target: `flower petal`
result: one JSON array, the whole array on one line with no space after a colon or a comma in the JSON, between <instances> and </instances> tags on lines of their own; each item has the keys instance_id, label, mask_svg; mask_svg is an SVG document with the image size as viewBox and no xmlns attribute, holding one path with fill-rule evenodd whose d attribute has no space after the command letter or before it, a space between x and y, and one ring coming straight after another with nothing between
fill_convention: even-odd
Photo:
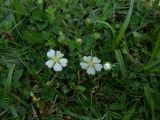
<instances>
[{"instance_id":1,"label":"flower petal","mask_svg":"<svg viewBox=\"0 0 160 120\"><path fill-rule=\"evenodd\" d=\"M87 69L87 73L93 75L95 74L95 69L92 67L90 67Z\"/></svg>"},{"instance_id":2,"label":"flower petal","mask_svg":"<svg viewBox=\"0 0 160 120\"><path fill-rule=\"evenodd\" d=\"M68 60L65 58L63 58L59 60L60 64L64 67L66 67Z\"/></svg>"},{"instance_id":3,"label":"flower petal","mask_svg":"<svg viewBox=\"0 0 160 120\"><path fill-rule=\"evenodd\" d=\"M83 62L80 63L82 69L87 69L89 66L87 63Z\"/></svg>"},{"instance_id":4,"label":"flower petal","mask_svg":"<svg viewBox=\"0 0 160 120\"><path fill-rule=\"evenodd\" d=\"M56 63L53 68L55 71L62 71L62 66L58 63Z\"/></svg>"},{"instance_id":5,"label":"flower petal","mask_svg":"<svg viewBox=\"0 0 160 120\"><path fill-rule=\"evenodd\" d=\"M87 62L90 61L91 61L92 57L90 56L85 56L84 55L83 60Z\"/></svg>"},{"instance_id":6,"label":"flower petal","mask_svg":"<svg viewBox=\"0 0 160 120\"><path fill-rule=\"evenodd\" d=\"M95 68L97 71L101 71L102 67L102 65L100 64L95 64Z\"/></svg>"},{"instance_id":7,"label":"flower petal","mask_svg":"<svg viewBox=\"0 0 160 120\"><path fill-rule=\"evenodd\" d=\"M63 57L65 55L59 51L56 51L56 56L59 58Z\"/></svg>"},{"instance_id":8,"label":"flower petal","mask_svg":"<svg viewBox=\"0 0 160 120\"><path fill-rule=\"evenodd\" d=\"M93 57L92 61L95 63L100 63L102 61L97 58L98 57Z\"/></svg>"},{"instance_id":9,"label":"flower petal","mask_svg":"<svg viewBox=\"0 0 160 120\"><path fill-rule=\"evenodd\" d=\"M48 60L45 64L49 67L47 68L52 68L54 64L53 60Z\"/></svg>"},{"instance_id":10,"label":"flower petal","mask_svg":"<svg viewBox=\"0 0 160 120\"><path fill-rule=\"evenodd\" d=\"M50 58L56 57L55 56L55 51L51 49L51 50L47 52L47 56Z\"/></svg>"}]
</instances>

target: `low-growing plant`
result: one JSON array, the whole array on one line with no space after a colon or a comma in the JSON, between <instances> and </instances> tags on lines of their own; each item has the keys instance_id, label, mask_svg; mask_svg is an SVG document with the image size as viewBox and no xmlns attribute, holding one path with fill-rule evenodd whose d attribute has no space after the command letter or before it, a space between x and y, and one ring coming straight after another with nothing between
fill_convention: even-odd
<instances>
[{"instance_id":1,"label":"low-growing plant","mask_svg":"<svg viewBox=\"0 0 160 120\"><path fill-rule=\"evenodd\" d=\"M159 80L160 76L160 0L0 0L0 119L5 120L55 120L134 120L138 119L149 120L156 120L160 119L160 105L159 101L160 97L160 84Z\"/></svg>"}]
</instances>

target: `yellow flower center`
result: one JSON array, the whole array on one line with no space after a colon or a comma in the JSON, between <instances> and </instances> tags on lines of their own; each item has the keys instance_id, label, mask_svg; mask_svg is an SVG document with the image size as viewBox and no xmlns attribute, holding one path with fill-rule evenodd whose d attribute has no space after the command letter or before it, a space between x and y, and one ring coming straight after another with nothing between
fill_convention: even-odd
<instances>
[{"instance_id":1,"label":"yellow flower center","mask_svg":"<svg viewBox=\"0 0 160 120\"><path fill-rule=\"evenodd\" d=\"M51 59L56 63L60 62L59 61L59 58L58 57L55 57Z\"/></svg>"},{"instance_id":2,"label":"yellow flower center","mask_svg":"<svg viewBox=\"0 0 160 120\"><path fill-rule=\"evenodd\" d=\"M93 67L95 63L92 61L88 61L88 63L87 61L88 65Z\"/></svg>"}]
</instances>

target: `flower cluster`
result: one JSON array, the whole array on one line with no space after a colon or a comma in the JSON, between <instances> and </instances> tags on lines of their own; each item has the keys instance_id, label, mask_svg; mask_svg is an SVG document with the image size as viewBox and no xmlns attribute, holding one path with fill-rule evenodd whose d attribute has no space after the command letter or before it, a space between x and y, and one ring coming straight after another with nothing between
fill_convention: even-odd
<instances>
[{"instance_id":1,"label":"flower cluster","mask_svg":"<svg viewBox=\"0 0 160 120\"><path fill-rule=\"evenodd\" d=\"M93 75L97 72L95 71L100 72L102 69L102 67L106 70L108 71L109 70L113 67L112 66L109 62L107 62L102 66L101 62L100 64L101 60L94 56L95 57L91 56L84 56L83 59L82 63L81 61L80 64L81 68L85 70L86 70L87 74L92 75ZM64 59L64 54L59 51L56 51L51 49L51 51L50 49L47 53L47 57L50 59L46 62L46 65L49 67L47 68L52 68L55 70L53 71L59 72L57 71L62 71L63 67L66 67L68 62L68 61L65 57Z\"/></svg>"}]
</instances>

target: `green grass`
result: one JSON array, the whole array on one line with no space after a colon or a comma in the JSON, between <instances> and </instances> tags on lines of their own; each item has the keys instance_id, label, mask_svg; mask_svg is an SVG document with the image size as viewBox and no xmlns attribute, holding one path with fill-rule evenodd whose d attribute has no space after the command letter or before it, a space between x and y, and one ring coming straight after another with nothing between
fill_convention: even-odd
<instances>
[{"instance_id":1,"label":"green grass","mask_svg":"<svg viewBox=\"0 0 160 120\"><path fill-rule=\"evenodd\" d=\"M160 81L159 83L160 75L160 9L159 0L151 1L153 0L0 0L0 119L5 120L82 120L160 120ZM102 65L107 62L112 63L112 69L107 71L103 69L94 75L89 75L81 68L80 63L84 56L92 56L100 58ZM52 69L48 69L45 63L48 60L47 53L51 49L61 51L68 60L67 66L60 72L56 72Z\"/></svg>"},{"instance_id":2,"label":"green grass","mask_svg":"<svg viewBox=\"0 0 160 120\"><path fill-rule=\"evenodd\" d=\"M119 31L119 32L114 42L113 43L112 49L115 49L120 42L125 33L126 30L129 24L132 14L134 4L134 0L131 0L129 9L125 20Z\"/></svg>"},{"instance_id":3,"label":"green grass","mask_svg":"<svg viewBox=\"0 0 160 120\"><path fill-rule=\"evenodd\" d=\"M6 78L5 87L5 95L9 95L10 93L12 80L13 73L15 65L14 63L10 68L7 79Z\"/></svg>"}]
</instances>

